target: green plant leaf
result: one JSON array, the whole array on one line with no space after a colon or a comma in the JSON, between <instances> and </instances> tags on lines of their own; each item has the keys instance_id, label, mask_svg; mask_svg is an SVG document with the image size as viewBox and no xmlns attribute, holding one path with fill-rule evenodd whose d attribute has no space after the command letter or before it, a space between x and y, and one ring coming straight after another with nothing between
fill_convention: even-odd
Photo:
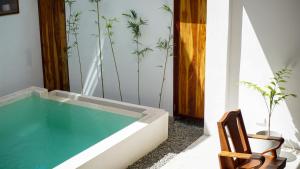
<instances>
[{"instance_id":1,"label":"green plant leaf","mask_svg":"<svg viewBox=\"0 0 300 169\"><path fill-rule=\"evenodd\" d=\"M280 90L283 91L287 89L283 87L279 87Z\"/></svg>"},{"instance_id":2,"label":"green plant leaf","mask_svg":"<svg viewBox=\"0 0 300 169\"><path fill-rule=\"evenodd\" d=\"M173 12L169 5L167 4L163 4L162 8L163 10L172 14L173 14Z\"/></svg>"}]
</instances>

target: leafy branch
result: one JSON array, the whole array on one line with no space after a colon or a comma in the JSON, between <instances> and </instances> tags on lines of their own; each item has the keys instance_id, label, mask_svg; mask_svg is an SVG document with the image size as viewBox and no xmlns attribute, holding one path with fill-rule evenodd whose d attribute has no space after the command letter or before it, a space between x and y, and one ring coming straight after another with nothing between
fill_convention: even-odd
<instances>
[{"instance_id":1,"label":"leafy branch","mask_svg":"<svg viewBox=\"0 0 300 169\"><path fill-rule=\"evenodd\" d=\"M68 43L67 52L68 56L70 56L70 51L72 48L72 46L69 46L70 42L70 38L71 30L70 32L72 21L71 22L73 10L73 4L77 1L73 0L65 0L65 3L66 5L69 9L69 15L66 22L67 22L66 28L67 36L67 45Z\"/></svg>"},{"instance_id":2,"label":"leafy branch","mask_svg":"<svg viewBox=\"0 0 300 169\"><path fill-rule=\"evenodd\" d=\"M249 88L250 88L260 93L263 98L268 111L268 133L270 134L271 121L271 117L275 107L281 103L281 101L287 100L288 97L297 97L296 94L291 93L287 92L285 87L283 87L283 85L288 82L287 81L290 77L292 70L288 69L289 68L284 68L275 73L274 77L272 77L270 82L266 85L262 87L256 84L251 82L243 81L241 83Z\"/></svg>"},{"instance_id":3,"label":"leafy branch","mask_svg":"<svg viewBox=\"0 0 300 169\"><path fill-rule=\"evenodd\" d=\"M107 35L109 39L110 45L111 50L114 62L114 64L117 76L118 84L119 93L121 101L123 101L123 98L121 89L121 85L120 80L119 73L116 60L114 48L114 43L112 39L113 37L113 32L112 27L113 29L113 23L117 22L117 19L115 18L107 18L104 16L101 17L103 18L105 22L106 34Z\"/></svg>"},{"instance_id":4,"label":"leafy branch","mask_svg":"<svg viewBox=\"0 0 300 169\"><path fill-rule=\"evenodd\" d=\"M169 33L168 38L165 39L159 38L158 42L156 47L162 51L166 52L164 56L165 58L163 69L163 76L160 90L159 97L159 108L161 107L161 103L162 99L164 85L166 78L166 71L168 60L169 57L173 56L172 49L173 51L172 39L173 41L172 25L173 27L173 12L171 8L170 8L168 4L163 4L162 9L164 11L169 14L170 14L171 18L170 24L168 27Z\"/></svg>"},{"instance_id":5,"label":"leafy branch","mask_svg":"<svg viewBox=\"0 0 300 169\"><path fill-rule=\"evenodd\" d=\"M140 93L140 63L143 57L144 58L148 52L152 51L152 49L147 47L143 48L141 48L142 44L140 41L140 39L142 36L141 27L147 25L147 20L145 20L138 16L138 15L135 10L133 10L131 9L128 13L124 13L123 16L125 16L128 20L127 22L128 26L127 26L131 31L134 44L135 42L136 47L135 51L132 53L135 54L137 57L137 70L138 76L137 74L138 82L138 103L141 104Z\"/></svg>"},{"instance_id":6,"label":"leafy branch","mask_svg":"<svg viewBox=\"0 0 300 169\"><path fill-rule=\"evenodd\" d=\"M70 49L71 51L74 47L76 49L78 60L80 75L81 93L83 93L83 78L82 65L80 52L79 45L78 37L79 33L79 25L81 12L73 12L72 5L77 1L73 0L66 0L65 2L69 8L69 16L67 20L67 37L68 49L67 47L68 53L68 57L70 54ZM74 42L71 44L70 40L71 36L72 34L74 38Z\"/></svg>"}]
</instances>

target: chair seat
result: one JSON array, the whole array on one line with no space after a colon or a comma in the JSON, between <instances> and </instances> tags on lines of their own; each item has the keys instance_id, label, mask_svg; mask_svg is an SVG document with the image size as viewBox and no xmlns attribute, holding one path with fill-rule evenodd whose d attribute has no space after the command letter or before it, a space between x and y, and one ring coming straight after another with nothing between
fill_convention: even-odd
<instances>
[{"instance_id":1,"label":"chair seat","mask_svg":"<svg viewBox=\"0 0 300 169\"><path fill-rule=\"evenodd\" d=\"M264 155L265 159L265 160L264 164L259 168L262 169L283 169L286 165L286 158L278 157L276 158L272 156L266 155ZM254 168L254 167L259 165L259 161L257 160L249 160L240 167L240 169L245 169Z\"/></svg>"}]
</instances>

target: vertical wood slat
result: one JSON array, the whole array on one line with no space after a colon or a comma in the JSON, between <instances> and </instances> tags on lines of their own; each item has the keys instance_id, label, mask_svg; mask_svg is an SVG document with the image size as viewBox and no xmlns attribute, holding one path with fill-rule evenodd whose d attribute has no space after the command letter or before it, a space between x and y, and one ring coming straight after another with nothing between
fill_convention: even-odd
<instances>
[{"instance_id":1,"label":"vertical wood slat","mask_svg":"<svg viewBox=\"0 0 300 169\"><path fill-rule=\"evenodd\" d=\"M64 0L38 0L39 11L40 31L41 40L42 56L43 67L44 83L44 87L51 91L52 90L63 90L70 91L69 83L68 62L67 51L66 31L65 10L65 6Z\"/></svg>"},{"instance_id":2,"label":"vertical wood slat","mask_svg":"<svg viewBox=\"0 0 300 169\"><path fill-rule=\"evenodd\" d=\"M205 70L206 34L206 0L174 0L175 8L175 17L174 40L174 55L175 53L174 62L174 94L175 114L178 115L189 116L197 118L204 118L204 92Z\"/></svg>"}]
</instances>

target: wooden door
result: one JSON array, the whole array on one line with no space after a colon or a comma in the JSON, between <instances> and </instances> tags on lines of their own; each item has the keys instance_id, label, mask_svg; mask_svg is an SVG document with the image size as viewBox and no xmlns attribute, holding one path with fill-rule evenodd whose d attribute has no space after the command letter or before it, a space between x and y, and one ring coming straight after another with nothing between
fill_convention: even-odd
<instances>
[{"instance_id":1,"label":"wooden door","mask_svg":"<svg viewBox=\"0 0 300 169\"><path fill-rule=\"evenodd\" d=\"M68 65L67 48L66 35L65 12L65 0L38 0L39 10L40 32L41 39L42 59L43 65L44 87L50 90L57 90L55 89L64 90L69 90L69 80Z\"/></svg>"},{"instance_id":2,"label":"wooden door","mask_svg":"<svg viewBox=\"0 0 300 169\"><path fill-rule=\"evenodd\" d=\"M204 117L204 103L205 61L206 39L206 0L175 0L174 3L175 12L174 39L174 111L175 115L186 116L201 119Z\"/></svg>"}]
</instances>

